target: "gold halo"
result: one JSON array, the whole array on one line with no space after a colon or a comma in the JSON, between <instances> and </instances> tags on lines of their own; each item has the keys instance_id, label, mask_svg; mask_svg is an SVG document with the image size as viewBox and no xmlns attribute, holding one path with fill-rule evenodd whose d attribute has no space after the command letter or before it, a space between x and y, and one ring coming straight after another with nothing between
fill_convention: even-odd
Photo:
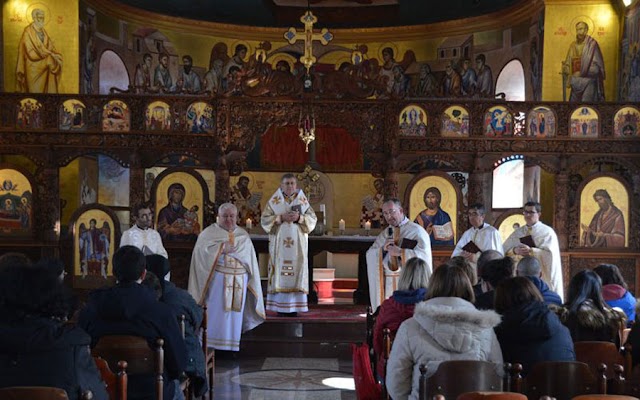
<instances>
[{"instance_id":1,"label":"gold halo","mask_svg":"<svg viewBox=\"0 0 640 400\"><path fill-rule=\"evenodd\" d=\"M297 59L290 55L286 53L277 53L274 55L270 55L267 59L267 61L271 64L273 69L275 69L278 62L280 61L284 61L289 65L291 73L292 72L294 71L294 66L297 60Z\"/></svg>"},{"instance_id":2,"label":"gold halo","mask_svg":"<svg viewBox=\"0 0 640 400\"><path fill-rule=\"evenodd\" d=\"M397 60L399 55L398 54L398 48L396 44L394 43L388 42L380 45L380 46L377 53L378 57L379 62L380 60L380 65L382 65L383 58L382 51L384 48L388 47L392 49L394 54L393 58Z\"/></svg>"},{"instance_id":3,"label":"gold halo","mask_svg":"<svg viewBox=\"0 0 640 400\"><path fill-rule=\"evenodd\" d=\"M27 21L31 24L33 22L32 13L34 9L39 9L43 10L45 14L45 19L44 24L45 28L49 23L52 17L52 15L49 8L46 4L42 3L33 3L27 7L25 16Z\"/></svg>"},{"instance_id":4,"label":"gold halo","mask_svg":"<svg viewBox=\"0 0 640 400\"><path fill-rule=\"evenodd\" d=\"M237 45L241 44L246 46L247 48L247 53L245 59L243 59L243 61L248 62L251 56L253 55L254 51L254 46L250 45L249 42L243 40L240 40L233 42L229 48L230 53L229 57L233 57Z\"/></svg>"},{"instance_id":5,"label":"gold halo","mask_svg":"<svg viewBox=\"0 0 640 400\"><path fill-rule=\"evenodd\" d=\"M234 177L234 186L238 182L240 177L243 176L247 177L249 179L249 183L248 187L249 191L253 191L253 189L256 183L255 178L255 177L252 172L243 171L241 174L236 177Z\"/></svg>"},{"instance_id":6,"label":"gold halo","mask_svg":"<svg viewBox=\"0 0 640 400\"><path fill-rule=\"evenodd\" d=\"M573 37L577 36L576 35L576 24L579 22L583 22L587 24L588 25L589 29L587 33L588 34L592 36L596 29L596 26L592 18L588 16L584 15L578 15L572 19L570 27Z\"/></svg>"}]
</instances>

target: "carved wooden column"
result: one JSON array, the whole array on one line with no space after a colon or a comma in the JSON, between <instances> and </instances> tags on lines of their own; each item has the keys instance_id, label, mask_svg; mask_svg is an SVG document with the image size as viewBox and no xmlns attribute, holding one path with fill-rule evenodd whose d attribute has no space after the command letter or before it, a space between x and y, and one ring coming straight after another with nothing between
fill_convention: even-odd
<instances>
[{"instance_id":1,"label":"carved wooden column","mask_svg":"<svg viewBox=\"0 0 640 400\"><path fill-rule=\"evenodd\" d=\"M145 179L144 168L141 164L139 155L137 153L132 155L130 167L130 186L129 205L132 211L132 213L136 205L145 202ZM133 222L133 213L130 217L132 224Z\"/></svg>"},{"instance_id":2,"label":"carved wooden column","mask_svg":"<svg viewBox=\"0 0 640 400\"><path fill-rule=\"evenodd\" d=\"M398 198L398 173L394 171L387 171L384 175L384 195L385 199L390 198Z\"/></svg>"},{"instance_id":3,"label":"carved wooden column","mask_svg":"<svg viewBox=\"0 0 640 400\"><path fill-rule=\"evenodd\" d=\"M61 215L60 208L59 179L59 169L52 161L48 161L47 164L36 172L37 200L33 203L38 204L35 219L36 237L43 242L44 245L41 252L41 256L59 257L58 247L60 234L60 219Z\"/></svg>"},{"instance_id":4,"label":"carved wooden column","mask_svg":"<svg viewBox=\"0 0 640 400\"><path fill-rule=\"evenodd\" d=\"M569 175L566 169L567 160L563 156L560 161L561 165L560 172L556 175L555 182L555 191L554 196L555 200L554 221L553 227L558 237L560 249L565 251L568 247L568 239L567 220L569 205L569 196L568 192L569 184Z\"/></svg>"},{"instance_id":5,"label":"carved wooden column","mask_svg":"<svg viewBox=\"0 0 640 400\"><path fill-rule=\"evenodd\" d=\"M477 154L474 157L474 168L471 172L469 176L468 185L468 205L476 203L480 203L484 205L486 209L490 210L491 208L490 202L485 201L484 194L484 172L481 167L480 158Z\"/></svg>"}]
</instances>

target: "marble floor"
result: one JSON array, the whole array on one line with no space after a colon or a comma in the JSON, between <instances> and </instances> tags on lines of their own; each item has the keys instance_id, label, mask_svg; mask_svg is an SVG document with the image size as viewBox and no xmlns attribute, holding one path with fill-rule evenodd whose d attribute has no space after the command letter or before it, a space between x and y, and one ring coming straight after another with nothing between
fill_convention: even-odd
<instances>
[{"instance_id":1,"label":"marble floor","mask_svg":"<svg viewBox=\"0 0 640 400\"><path fill-rule=\"evenodd\" d=\"M214 400L221 400L252 399L261 400L346 400L356 399L354 384L352 374L352 365L351 360L328 358L250 358L241 356L237 359L227 358L216 358Z\"/></svg>"}]
</instances>

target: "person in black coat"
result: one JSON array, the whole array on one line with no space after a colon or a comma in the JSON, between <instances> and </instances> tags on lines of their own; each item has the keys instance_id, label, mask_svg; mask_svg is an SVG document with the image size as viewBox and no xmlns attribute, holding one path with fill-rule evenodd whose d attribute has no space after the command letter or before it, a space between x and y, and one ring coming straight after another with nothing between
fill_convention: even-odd
<instances>
[{"instance_id":1,"label":"person in black coat","mask_svg":"<svg viewBox=\"0 0 640 400\"><path fill-rule=\"evenodd\" d=\"M556 314L548 308L536 286L527 277L515 277L503 281L496 287L495 310L503 316L502 323L494 329L502 350L504 362L519 363L523 365L523 375L526 375L535 363L545 361L575 361L575 355L573 343L570 332L561 322Z\"/></svg>"},{"instance_id":2,"label":"person in black coat","mask_svg":"<svg viewBox=\"0 0 640 400\"><path fill-rule=\"evenodd\" d=\"M495 289L500 282L513 276L514 274L514 268L513 259L509 257L503 257L503 258L492 260L485 264L482 269L482 278L485 283L487 283L489 290L477 297L474 304L477 309L484 310L493 309L495 298Z\"/></svg>"},{"instance_id":3,"label":"person in black coat","mask_svg":"<svg viewBox=\"0 0 640 400\"><path fill-rule=\"evenodd\" d=\"M205 358L198 335L203 319L203 310L186 290L177 287L172 282L165 280L165 276L170 272L170 264L166 258L158 254L146 255L146 261L148 273L143 283L149 287L153 288L162 303L166 304L172 309L177 320L183 315L185 316L185 341L187 352L187 365L185 371L190 378L193 384L195 396L199 397L205 394L207 390ZM155 281L150 277L156 276Z\"/></svg>"},{"instance_id":4,"label":"person in black coat","mask_svg":"<svg viewBox=\"0 0 640 400\"><path fill-rule=\"evenodd\" d=\"M81 329L64 321L70 312L69 297L57 275L53 274L42 265L32 266L18 258L4 258L0 263L0 348L0 388L15 386L39 386L56 387L65 390L70 400L78 400L83 392L91 391L95 400L108 400L108 395L89 349L91 337Z\"/></svg>"},{"instance_id":5,"label":"person in black coat","mask_svg":"<svg viewBox=\"0 0 640 400\"><path fill-rule=\"evenodd\" d=\"M550 289L547 283L542 280L542 269L540 263L537 258L530 256L524 256L518 263L516 268L517 276L523 276L531 280L541 293L545 303L551 305L562 306L562 300L558 294Z\"/></svg>"},{"instance_id":6,"label":"person in black coat","mask_svg":"<svg viewBox=\"0 0 640 400\"><path fill-rule=\"evenodd\" d=\"M146 338L150 345L155 348L155 343L158 338L164 339L165 370L164 395L165 399L183 399L184 397L179 389L179 380L187 364L185 343L182 337L177 319L171 309L166 305L157 301L154 291L140 284L146 275L146 261L142 251L133 246L122 246L115 253L113 259L113 270L118 282L114 287L99 289L91 293L86 306L79 314L79 325L89 333L92 339L92 345L96 344L103 335L134 335ZM133 400L154 398L155 392L153 375L144 376L129 376L128 398Z\"/></svg>"}]
</instances>

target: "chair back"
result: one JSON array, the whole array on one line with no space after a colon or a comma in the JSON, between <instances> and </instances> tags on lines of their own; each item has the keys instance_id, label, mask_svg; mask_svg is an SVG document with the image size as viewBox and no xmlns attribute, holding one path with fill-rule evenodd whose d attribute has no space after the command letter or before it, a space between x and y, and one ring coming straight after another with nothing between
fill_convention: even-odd
<instances>
[{"instance_id":1,"label":"chair back","mask_svg":"<svg viewBox=\"0 0 640 400\"><path fill-rule=\"evenodd\" d=\"M503 391L503 378L500 374L497 369L502 367L490 362L475 360L453 360L442 362L435 373L427 378L425 375L427 369L423 366L420 367L421 374L420 383L420 399L431 399L437 395L442 395L447 399L455 399L463 393L475 391Z\"/></svg>"},{"instance_id":2,"label":"chair back","mask_svg":"<svg viewBox=\"0 0 640 400\"><path fill-rule=\"evenodd\" d=\"M163 351L164 339L157 339L156 344L156 348L152 349L145 338L137 336L123 335L108 335L100 338L97 344L92 350L93 357L99 357L106 361L111 370L117 370L119 361L127 361L127 374L132 375L143 374L155 376L156 398L162 400L163 394L164 349Z\"/></svg>"},{"instance_id":3,"label":"chair back","mask_svg":"<svg viewBox=\"0 0 640 400\"><path fill-rule=\"evenodd\" d=\"M41 387L35 386L31 387L25 386L19 387L9 387L0 389L0 399L5 400L69 400L66 391L62 389L53 387Z\"/></svg>"},{"instance_id":4,"label":"chair back","mask_svg":"<svg viewBox=\"0 0 640 400\"><path fill-rule=\"evenodd\" d=\"M526 394L529 399L538 399L543 396L548 396L556 398L558 400L569 400L577 395L588 394L606 394L607 381L604 372L607 367L603 364L600 365L597 376L593 374L587 364L580 362L559 361L537 362L531 369L528 375L520 382L515 383L516 390Z\"/></svg>"},{"instance_id":5,"label":"chair back","mask_svg":"<svg viewBox=\"0 0 640 400\"><path fill-rule=\"evenodd\" d=\"M477 391L473 392L467 392L462 394L458 396L456 400L527 400L527 398L524 394L512 392L488 392Z\"/></svg>"},{"instance_id":6,"label":"chair back","mask_svg":"<svg viewBox=\"0 0 640 400\"><path fill-rule=\"evenodd\" d=\"M214 375L215 367L215 351L213 348L209 349L207 342L207 332L208 318L207 307L206 303L202 305L203 311L203 317L201 327L202 336L201 337L202 348L205 358L205 363L209 387L208 395L208 399L213 400Z\"/></svg>"},{"instance_id":7,"label":"chair back","mask_svg":"<svg viewBox=\"0 0 640 400\"><path fill-rule=\"evenodd\" d=\"M607 365L606 375L608 379L613 379L615 375L613 366L617 364L625 367L625 372L631 372L631 365L627 365L627 361L625 357L614 343L601 341L579 341L574 343L574 348L576 357L576 361L582 362L588 365L594 375L598 374L599 365L603 363ZM631 361L629 356L629 362Z\"/></svg>"},{"instance_id":8,"label":"chair back","mask_svg":"<svg viewBox=\"0 0 640 400\"><path fill-rule=\"evenodd\" d=\"M573 398L572 400L640 400L636 397L621 395L610 395L594 394L589 395L580 395Z\"/></svg>"},{"instance_id":9,"label":"chair back","mask_svg":"<svg viewBox=\"0 0 640 400\"><path fill-rule=\"evenodd\" d=\"M118 374L114 373L109 367L108 363L103 359L99 357L94 357L94 361L97 367L103 381L105 383L107 392L110 400L127 400L128 377L126 373L127 363L126 361L118 361Z\"/></svg>"}]
</instances>

